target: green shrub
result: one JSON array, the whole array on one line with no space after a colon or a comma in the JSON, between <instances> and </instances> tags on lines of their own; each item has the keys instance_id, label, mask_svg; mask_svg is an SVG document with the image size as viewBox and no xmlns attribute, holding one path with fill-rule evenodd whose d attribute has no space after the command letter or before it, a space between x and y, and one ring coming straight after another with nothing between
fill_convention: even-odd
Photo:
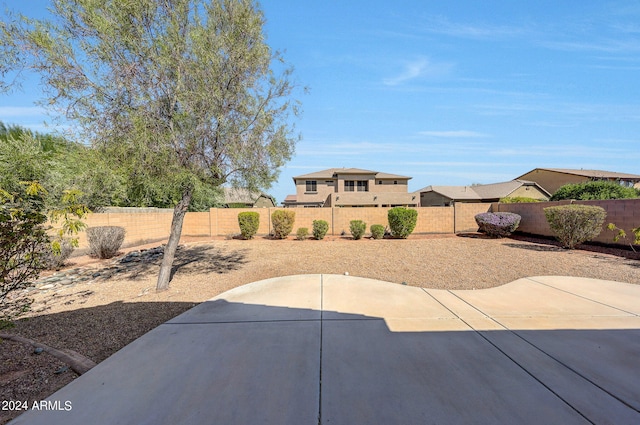
<instances>
[{"instance_id":1,"label":"green shrub","mask_svg":"<svg viewBox=\"0 0 640 425\"><path fill-rule=\"evenodd\" d=\"M506 198L502 198L498 201L501 203L509 204L514 203L533 203L542 202L540 201L542 200L533 198L527 197L504 197Z\"/></svg>"},{"instance_id":2,"label":"green shrub","mask_svg":"<svg viewBox=\"0 0 640 425\"><path fill-rule=\"evenodd\" d=\"M45 228L47 220L43 198L44 190L37 182L31 182L25 192L12 194L0 189L0 318L11 315L7 307L11 304L6 297L10 292L28 287L39 275L46 265L44 260L50 241Z\"/></svg>"},{"instance_id":3,"label":"green shrub","mask_svg":"<svg viewBox=\"0 0 640 425\"><path fill-rule=\"evenodd\" d=\"M391 234L393 237L406 238L413 232L417 223L417 217L418 213L417 210L412 209L408 209L404 207L396 207L388 210L388 220Z\"/></svg>"},{"instance_id":4,"label":"green shrub","mask_svg":"<svg viewBox=\"0 0 640 425\"><path fill-rule=\"evenodd\" d=\"M517 214L506 212L501 212L495 213L488 212L477 214L474 218L479 227L479 231L493 237L504 237L509 236L512 232L516 230L521 220L521 216Z\"/></svg>"},{"instance_id":5,"label":"green shrub","mask_svg":"<svg viewBox=\"0 0 640 425\"><path fill-rule=\"evenodd\" d=\"M544 208L545 216L552 230L557 238L565 248L573 249L577 245L581 243L592 239L600 234L606 215L606 211L602 208L597 206L575 205L564 205Z\"/></svg>"},{"instance_id":6,"label":"green shrub","mask_svg":"<svg viewBox=\"0 0 640 425\"><path fill-rule=\"evenodd\" d=\"M273 236L277 239L286 239L288 235L292 232L295 221L295 212L288 210L276 210L271 214L271 218L273 227Z\"/></svg>"},{"instance_id":7,"label":"green shrub","mask_svg":"<svg viewBox=\"0 0 640 425\"><path fill-rule=\"evenodd\" d=\"M115 226L99 226L97 227L92 227L87 229L87 234L90 250L90 255L102 259L106 259L114 257L120 248L124 240L125 234L125 230L123 227Z\"/></svg>"},{"instance_id":8,"label":"green shrub","mask_svg":"<svg viewBox=\"0 0 640 425\"><path fill-rule=\"evenodd\" d=\"M257 212L250 211L248 212L242 212L238 214L238 222L243 239L252 239L256 234L258 230L259 226L259 222L260 216Z\"/></svg>"},{"instance_id":9,"label":"green shrub","mask_svg":"<svg viewBox=\"0 0 640 425\"><path fill-rule=\"evenodd\" d=\"M381 225L375 224L370 227L370 229L373 239L382 239L384 236L385 231L385 227Z\"/></svg>"},{"instance_id":10,"label":"green shrub","mask_svg":"<svg viewBox=\"0 0 640 425\"><path fill-rule=\"evenodd\" d=\"M366 230L366 223L361 220L353 220L351 221L350 222L350 231L354 239L357 240L361 239L364 234L365 234Z\"/></svg>"},{"instance_id":11,"label":"green shrub","mask_svg":"<svg viewBox=\"0 0 640 425\"><path fill-rule=\"evenodd\" d=\"M601 200L614 199L635 198L640 197L640 190L633 188L623 186L616 182L610 181L590 181L588 182L563 185L554 193L550 200L554 201L571 199L578 200Z\"/></svg>"},{"instance_id":12,"label":"green shrub","mask_svg":"<svg viewBox=\"0 0 640 425\"><path fill-rule=\"evenodd\" d=\"M313 226L312 230L313 236L315 239L319 240L323 239L328 231L329 227L329 225L327 221L323 220L314 220L313 222Z\"/></svg>"},{"instance_id":13,"label":"green shrub","mask_svg":"<svg viewBox=\"0 0 640 425\"><path fill-rule=\"evenodd\" d=\"M308 228L304 227L300 228L299 227L296 233L296 239L299 240L306 240L308 236L309 233Z\"/></svg>"}]
</instances>

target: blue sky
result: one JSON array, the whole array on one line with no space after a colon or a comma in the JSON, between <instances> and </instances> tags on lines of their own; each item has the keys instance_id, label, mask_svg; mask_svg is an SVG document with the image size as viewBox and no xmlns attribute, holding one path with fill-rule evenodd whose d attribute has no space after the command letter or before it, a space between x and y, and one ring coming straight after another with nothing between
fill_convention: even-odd
<instances>
[{"instance_id":1,"label":"blue sky","mask_svg":"<svg viewBox=\"0 0 640 425\"><path fill-rule=\"evenodd\" d=\"M283 168L280 179L269 191L279 202L294 191L292 176L332 167L356 167L411 176L409 191L429 185L459 185L507 181L538 167L599 169L640 174L640 4L636 1L455 1L449 2L421 0L388 2L375 0L321 1L266 0L261 3L267 20L266 31L270 46L285 51L285 57L295 68L295 79L311 91L301 97L304 113L295 125L303 137L292 160ZM33 105L40 92L27 82L24 92L0 97L0 120L42 130L43 112ZM9 2L10 7L31 14L42 14L47 1Z\"/></svg>"}]
</instances>

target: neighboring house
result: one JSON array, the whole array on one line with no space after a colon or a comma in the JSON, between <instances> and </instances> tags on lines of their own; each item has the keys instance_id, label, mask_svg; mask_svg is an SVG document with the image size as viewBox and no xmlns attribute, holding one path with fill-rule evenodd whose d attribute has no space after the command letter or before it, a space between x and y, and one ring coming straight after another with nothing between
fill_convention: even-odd
<instances>
[{"instance_id":1,"label":"neighboring house","mask_svg":"<svg viewBox=\"0 0 640 425\"><path fill-rule=\"evenodd\" d=\"M481 203L498 202L501 198L510 197L525 197L542 200L549 200L550 194L535 182L520 180L511 181L492 184L468 186L428 186L416 192L419 193L420 206L424 207L437 206L450 206L457 202L470 202Z\"/></svg>"},{"instance_id":2,"label":"neighboring house","mask_svg":"<svg viewBox=\"0 0 640 425\"><path fill-rule=\"evenodd\" d=\"M285 207L376 207L419 206L418 194L408 193L408 181L411 177L354 168L332 168L312 173L293 177L296 188L296 194L287 196L283 203Z\"/></svg>"},{"instance_id":3,"label":"neighboring house","mask_svg":"<svg viewBox=\"0 0 640 425\"><path fill-rule=\"evenodd\" d=\"M598 170L559 169L551 168L537 168L516 178L535 182L553 195L561 186L568 184L573 184L596 180L603 180L616 181L627 186L631 186L640 187L640 175L629 174Z\"/></svg>"},{"instance_id":4,"label":"neighboring house","mask_svg":"<svg viewBox=\"0 0 640 425\"><path fill-rule=\"evenodd\" d=\"M256 207L260 208L269 207L275 207L275 199L269 195L259 192L254 192L241 188L230 188L226 187L224 190L224 207L244 207L249 208Z\"/></svg>"}]
</instances>

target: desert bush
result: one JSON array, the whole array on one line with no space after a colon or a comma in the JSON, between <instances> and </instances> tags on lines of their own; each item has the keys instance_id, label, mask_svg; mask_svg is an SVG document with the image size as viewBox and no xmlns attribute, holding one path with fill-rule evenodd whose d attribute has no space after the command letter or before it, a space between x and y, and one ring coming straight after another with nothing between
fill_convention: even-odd
<instances>
[{"instance_id":1,"label":"desert bush","mask_svg":"<svg viewBox=\"0 0 640 425\"><path fill-rule=\"evenodd\" d=\"M123 227L115 226L99 226L97 227L92 227L87 229L87 234L90 250L90 255L102 259L106 259L111 258L116 255L124 240L125 234L125 230Z\"/></svg>"},{"instance_id":2,"label":"desert bush","mask_svg":"<svg viewBox=\"0 0 640 425\"><path fill-rule=\"evenodd\" d=\"M323 239L328 231L329 227L329 225L327 221L323 220L314 220L313 222L312 233L314 238L318 240L319 240Z\"/></svg>"},{"instance_id":3,"label":"desert bush","mask_svg":"<svg viewBox=\"0 0 640 425\"><path fill-rule=\"evenodd\" d=\"M24 193L16 193L12 194L0 189L0 317L9 314L4 313L9 302L6 297L10 292L28 287L32 281L38 278L39 274L45 267L44 258L48 249L50 249L50 241L45 228L47 219L43 197L44 189L36 182L32 182L27 187Z\"/></svg>"},{"instance_id":4,"label":"desert bush","mask_svg":"<svg viewBox=\"0 0 640 425\"><path fill-rule=\"evenodd\" d=\"M509 204L514 203L534 203L541 202L541 200L533 198L527 197L504 197L506 198L502 198L498 201L501 203Z\"/></svg>"},{"instance_id":5,"label":"desert bush","mask_svg":"<svg viewBox=\"0 0 640 425\"><path fill-rule=\"evenodd\" d=\"M545 216L550 226L556 237L565 248L573 249L577 245L581 243L592 239L600 234L606 215L606 211L602 208L597 206L577 205L564 205L544 208Z\"/></svg>"},{"instance_id":6,"label":"desert bush","mask_svg":"<svg viewBox=\"0 0 640 425\"><path fill-rule=\"evenodd\" d=\"M50 248L45 252L44 259L44 264L46 269L53 270L59 270L63 266L65 262L71 255L75 249L71 241L67 239L57 240L58 249Z\"/></svg>"},{"instance_id":7,"label":"desert bush","mask_svg":"<svg viewBox=\"0 0 640 425\"><path fill-rule=\"evenodd\" d=\"M350 221L350 230L352 237L356 240L358 240L362 238L366 231L366 223L361 220L354 220Z\"/></svg>"},{"instance_id":8,"label":"desert bush","mask_svg":"<svg viewBox=\"0 0 640 425\"><path fill-rule=\"evenodd\" d=\"M640 190L630 187L621 186L618 182L608 181L590 181L588 182L563 185L551 196L551 201L555 201L571 199L576 200L601 200L614 199L635 198L640 197Z\"/></svg>"},{"instance_id":9,"label":"desert bush","mask_svg":"<svg viewBox=\"0 0 640 425\"><path fill-rule=\"evenodd\" d=\"M396 207L388 210L388 220L391 234L393 237L406 238L413 232L417 223L417 217L418 213L416 210L403 207Z\"/></svg>"},{"instance_id":10,"label":"desert bush","mask_svg":"<svg viewBox=\"0 0 640 425\"><path fill-rule=\"evenodd\" d=\"M308 228L304 227L300 228L298 228L296 234L296 239L299 240L306 240L308 236L309 233Z\"/></svg>"},{"instance_id":11,"label":"desert bush","mask_svg":"<svg viewBox=\"0 0 640 425\"><path fill-rule=\"evenodd\" d=\"M373 239L381 239L384 237L385 231L385 227L381 225L375 224L373 225L372 225L370 229Z\"/></svg>"},{"instance_id":12,"label":"desert bush","mask_svg":"<svg viewBox=\"0 0 640 425\"><path fill-rule=\"evenodd\" d=\"M475 215L475 220L479 227L479 231L493 237L504 237L509 235L516 230L521 220L521 216L517 214L506 212L492 213L488 212Z\"/></svg>"},{"instance_id":13,"label":"desert bush","mask_svg":"<svg viewBox=\"0 0 640 425\"><path fill-rule=\"evenodd\" d=\"M273 236L278 239L285 239L292 232L295 221L295 212L288 210L276 210L271 214L271 218L273 227Z\"/></svg>"},{"instance_id":14,"label":"desert bush","mask_svg":"<svg viewBox=\"0 0 640 425\"><path fill-rule=\"evenodd\" d=\"M252 239L256 234L258 230L259 226L259 221L260 217L259 213L250 211L248 212L242 212L238 214L238 222L243 239Z\"/></svg>"}]
</instances>

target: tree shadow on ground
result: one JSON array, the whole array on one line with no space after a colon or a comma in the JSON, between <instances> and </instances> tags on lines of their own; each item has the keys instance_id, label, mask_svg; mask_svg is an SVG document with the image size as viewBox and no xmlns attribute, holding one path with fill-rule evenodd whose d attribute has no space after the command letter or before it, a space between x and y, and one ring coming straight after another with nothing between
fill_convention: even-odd
<instances>
[{"instance_id":1,"label":"tree shadow on ground","mask_svg":"<svg viewBox=\"0 0 640 425\"><path fill-rule=\"evenodd\" d=\"M170 279L173 279L176 273L194 274L211 273L222 274L237 270L247 264L246 255L247 249L235 250L224 252L220 249L212 245L192 245L188 246L179 246L175 256L171 272ZM132 263L127 263L123 261L126 257L119 260L118 264L127 264L126 270L120 273L122 277L134 280L139 279L150 273L157 273L162 262L162 254L160 256L151 260L143 260Z\"/></svg>"},{"instance_id":2,"label":"tree shadow on ground","mask_svg":"<svg viewBox=\"0 0 640 425\"><path fill-rule=\"evenodd\" d=\"M165 322L194 307L197 303L185 302L139 302L131 303L116 302L106 305L51 314L44 313L38 316L15 320L13 328L1 330L2 332L26 337L55 348L73 350L98 363L104 360L129 343ZM11 341L0 341L0 400L27 400L30 407L34 401L43 400L53 392L74 380L77 376L75 372L63 369L66 365L52 356L45 353L36 355L32 346ZM20 411L8 412L0 412L0 424L18 415ZM154 353L149 353L150 359Z\"/></svg>"},{"instance_id":3,"label":"tree shadow on ground","mask_svg":"<svg viewBox=\"0 0 640 425\"><path fill-rule=\"evenodd\" d=\"M503 245L513 248L524 249L539 252L556 252L567 251L559 246L547 245L530 244L510 243L506 243Z\"/></svg>"}]
</instances>

